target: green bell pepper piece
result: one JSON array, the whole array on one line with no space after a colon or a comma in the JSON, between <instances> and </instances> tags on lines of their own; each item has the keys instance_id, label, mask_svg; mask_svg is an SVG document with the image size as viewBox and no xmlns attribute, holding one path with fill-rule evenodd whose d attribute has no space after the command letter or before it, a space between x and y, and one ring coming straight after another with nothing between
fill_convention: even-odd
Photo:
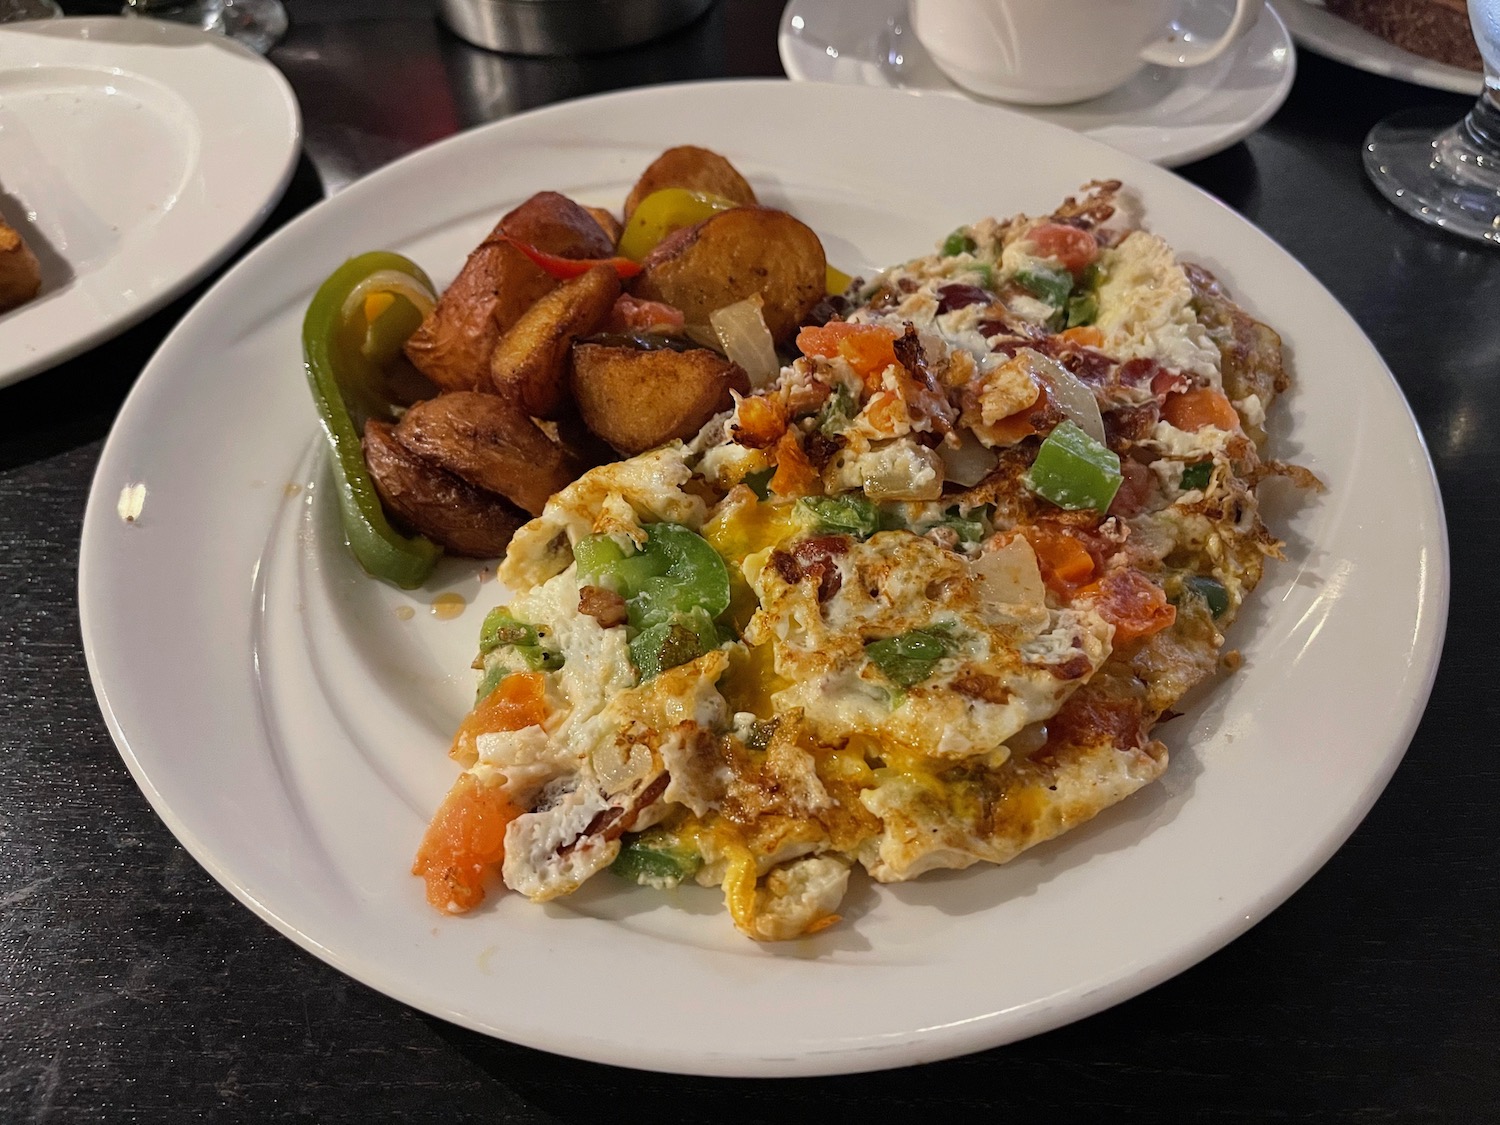
<instances>
[{"instance_id":1,"label":"green bell pepper piece","mask_svg":"<svg viewBox=\"0 0 1500 1125\"><path fill-rule=\"evenodd\" d=\"M1074 284L1072 273L1065 268L1038 261L1016 271L1013 276L1015 281L1035 297L1058 310L1065 308Z\"/></svg>"},{"instance_id":2,"label":"green bell pepper piece","mask_svg":"<svg viewBox=\"0 0 1500 1125\"><path fill-rule=\"evenodd\" d=\"M826 497L805 497L798 500L798 506L813 517L816 530L829 533L846 533L865 540L879 529L879 512L875 503L861 496L849 495L839 495Z\"/></svg>"},{"instance_id":3,"label":"green bell pepper piece","mask_svg":"<svg viewBox=\"0 0 1500 1125\"><path fill-rule=\"evenodd\" d=\"M1066 306L1066 328L1078 327L1092 324L1098 316L1098 300L1092 293L1084 293L1069 297Z\"/></svg>"},{"instance_id":4,"label":"green bell pepper piece","mask_svg":"<svg viewBox=\"0 0 1500 1125\"><path fill-rule=\"evenodd\" d=\"M929 678L938 662L952 650L952 640L945 630L935 627L911 632L865 644L865 655L885 677L904 690Z\"/></svg>"},{"instance_id":5,"label":"green bell pepper piece","mask_svg":"<svg viewBox=\"0 0 1500 1125\"><path fill-rule=\"evenodd\" d=\"M611 866L611 871L623 878L641 885L651 884L673 886L692 876L703 863L698 853L665 833L657 832L646 832L639 835L627 838L622 844L621 851Z\"/></svg>"},{"instance_id":6,"label":"green bell pepper piece","mask_svg":"<svg viewBox=\"0 0 1500 1125\"><path fill-rule=\"evenodd\" d=\"M1214 618L1220 618L1229 608L1229 597L1225 586L1215 578L1195 575L1184 579L1183 584L1185 590L1190 591L1204 600Z\"/></svg>"},{"instance_id":7,"label":"green bell pepper piece","mask_svg":"<svg viewBox=\"0 0 1500 1125\"><path fill-rule=\"evenodd\" d=\"M960 228L950 233L942 244L941 253L943 257L951 257L967 253L972 254L977 248L977 243L967 232L964 228Z\"/></svg>"},{"instance_id":8,"label":"green bell pepper piece","mask_svg":"<svg viewBox=\"0 0 1500 1125\"><path fill-rule=\"evenodd\" d=\"M1184 466L1181 478L1181 487L1184 492L1197 490L1201 491L1207 488L1211 480L1214 464L1212 460L1204 460Z\"/></svg>"},{"instance_id":9,"label":"green bell pepper piece","mask_svg":"<svg viewBox=\"0 0 1500 1125\"><path fill-rule=\"evenodd\" d=\"M1073 510L1092 509L1102 512L1107 510L1122 482L1122 475L1118 456L1071 421L1065 421L1053 430L1042 444L1030 470L1028 484L1032 491L1062 508Z\"/></svg>"},{"instance_id":10,"label":"green bell pepper piece","mask_svg":"<svg viewBox=\"0 0 1500 1125\"><path fill-rule=\"evenodd\" d=\"M405 536L390 526L365 465L361 444L364 422L371 417L393 417L397 410L388 384L386 367L414 326L411 303L399 297L371 324L366 323L363 308L345 311L351 294L374 273L384 270L406 275L430 292L432 284L420 268L401 255L377 250L351 259L327 278L312 299L304 318L302 334L305 373L332 453L333 472L345 538L353 554L368 573L406 589L415 588L424 581L443 553L441 547L420 535Z\"/></svg>"},{"instance_id":11,"label":"green bell pepper piece","mask_svg":"<svg viewBox=\"0 0 1500 1125\"><path fill-rule=\"evenodd\" d=\"M565 658L559 650L545 646L536 627L516 620L506 606L491 610L482 625L480 639L481 657L501 647L512 647L532 671L556 671L565 665Z\"/></svg>"},{"instance_id":12,"label":"green bell pepper piece","mask_svg":"<svg viewBox=\"0 0 1500 1125\"><path fill-rule=\"evenodd\" d=\"M722 641L717 627L705 609L696 608L687 612L674 615L673 619L645 627L628 642L629 650L642 682L652 679L666 670L688 662L717 647Z\"/></svg>"}]
</instances>

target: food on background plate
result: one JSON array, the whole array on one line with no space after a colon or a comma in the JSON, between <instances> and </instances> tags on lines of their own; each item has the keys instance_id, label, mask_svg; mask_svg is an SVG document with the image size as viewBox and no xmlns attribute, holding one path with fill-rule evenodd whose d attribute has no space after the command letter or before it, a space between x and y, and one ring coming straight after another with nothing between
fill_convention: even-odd
<instances>
[{"instance_id":1,"label":"food on background plate","mask_svg":"<svg viewBox=\"0 0 1500 1125\"><path fill-rule=\"evenodd\" d=\"M17 231L0 218L0 312L7 311L34 298L40 289L40 272L38 260Z\"/></svg>"},{"instance_id":2,"label":"food on background plate","mask_svg":"<svg viewBox=\"0 0 1500 1125\"><path fill-rule=\"evenodd\" d=\"M1278 335L1234 304L1217 280L1121 216L1119 183L1095 183L1048 216L985 220L951 233L938 250L857 285L843 313L800 326L786 362L756 376L696 433L587 470L515 533L497 574L513 596L486 617L479 641L477 702L451 744L461 774L429 825L413 866L438 910L465 912L502 884L540 903L568 894L604 870L662 891L688 881L722 888L732 923L755 940L788 939L832 926L856 866L881 883L1010 858L1087 820L1163 774L1168 752L1153 732L1187 691L1233 663L1223 636L1280 546L1258 515L1256 486L1272 475L1317 488L1310 473L1262 457L1267 412L1288 384ZM632 382L583 344L580 406L611 413Z\"/></svg>"},{"instance_id":3,"label":"food on background plate","mask_svg":"<svg viewBox=\"0 0 1500 1125\"><path fill-rule=\"evenodd\" d=\"M1326 0L1326 10L1407 51L1441 63L1477 72L1483 71L1483 64L1470 24L1465 0Z\"/></svg>"},{"instance_id":4,"label":"food on background plate","mask_svg":"<svg viewBox=\"0 0 1500 1125\"><path fill-rule=\"evenodd\" d=\"M379 251L351 260L327 279L309 306L302 335L307 376L331 447L345 533L352 552L370 574L409 589L421 583L444 552L483 558L501 555L515 528L586 467L695 434L707 420L779 368L774 341L786 339L845 278L828 268L818 236L790 214L756 205L754 193L727 160L709 150L687 146L669 150L649 166L630 194L625 220L552 191L540 191L503 216L440 296L419 266L399 255Z\"/></svg>"}]
</instances>

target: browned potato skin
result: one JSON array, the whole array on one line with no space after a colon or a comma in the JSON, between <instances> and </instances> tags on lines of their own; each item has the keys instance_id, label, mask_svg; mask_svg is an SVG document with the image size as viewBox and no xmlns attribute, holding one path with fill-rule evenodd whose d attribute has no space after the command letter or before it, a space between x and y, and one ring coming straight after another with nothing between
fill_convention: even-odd
<instances>
[{"instance_id":1,"label":"browned potato skin","mask_svg":"<svg viewBox=\"0 0 1500 1125\"><path fill-rule=\"evenodd\" d=\"M724 211L668 237L649 254L631 288L636 296L665 302L683 310L689 324L707 324L709 313L759 292L764 299L763 316L775 342L786 342L825 293L826 284L826 257L818 236L802 222L782 211L758 207L742 207Z\"/></svg>"},{"instance_id":2,"label":"browned potato skin","mask_svg":"<svg viewBox=\"0 0 1500 1125\"><path fill-rule=\"evenodd\" d=\"M584 468L568 449L550 439L520 407L494 394L462 391L444 394L411 407L396 426L394 437L412 454L439 467L471 485L503 496L531 515L540 515L549 496L573 481Z\"/></svg>"},{"instance_id":3,"label":"browned potato skin","mask_svg":"<svg viewBox=\"0 0 1500 1125\"><path fill-rule=\"evenodd\" d=\"M680 146L666 150L644 172L627 197L623 213L628 218L643 199L658 190L673 187L714 194L740 204L753 205L758 203L752 188L728 160L713 151L693 146Z\"/></svg>"},{"instance_id":4,"label":"browned potato skin","mask_svg":"<svg viewBox=\"0 0 1500 1125\"><path fill-rule=\"evenodd\" d=\"M498 394L509 398L534 417L557 418L567 406L566 371L569 350L576 339L597 330L622 290L613 266L598 265L540 298L499 341L491 355L490 384Z\"/></svg>"},{"instance_id":5,"label":"browned potato skin","mask_svg":"<svg viewBox=\"0 0 1500 1125\"><path fill-rule=\"evenodd\" d=\"M582 259L608 258L614 254L614 243L591 210L556 192L546 191L537 194L501 219L500 228L507 236L554 255Z\"/></svg>"},{"instance_id":6,"label":"browned potato skin","mask_svg":"<svg viewBox=\"0 0 1500 1125\"><path fill-rule=\"evenodd\" d=\"M527 308L556 285L555 281L503 238L498 229L470 254L462 270L404 346L410 362L442 390L474 389L487 377L490 356L503 331L516 321Z\"/></svg>"},{"instance_id":7,"label":"browned potato skin","mask_svg":"<svg viewBox=\"0 0 1500 1125\"><path fill-rule=\"evenodd\" d=\"M499 339L536 301L557 286L556 281L507 240L513 238L545 252L568 257L597 258L612 256L614 243L589 211L556 192L541 192L505 215L482 243L469 256L463 268L404 347L408 359L441 390L471 390L486 384L491 356Z\"/></svg>"},{"instance_id":8,"label":"browned potato skin","mask_svg":"<svg viewBox=\"0 0 1500 1125\"><path fill-rule=\"evenodd\" d=\"M584 424L620 453L630 457L672 440L692 437L714 414L733 405L730 390L750 394L749 380L741 368L711 350L644 350L626 346L580 343L573 347L571 385Z\"/></svg>"},{"instance_id":9,"label":"browned potato skin","mask_svg":"<svg viewBox=\"0 0 1500 1125\"><path fill-rule=\"evenodd\" d=\"M611 212L604 208L594 207L586 207L587 212L595 219L610 241L611 249L610 253L613 254L613 249L618 243L623 230L620 220Z\"/></svg>"},{"instance_id":10,"label":"browned potato skin","mask_svg":"<svg viewBox=\"0 0 1500 1125\"><path fill-rule=\"evenodd\" d=\"M396 438L391 424L373 419L365 424L363 447L366 464L385 510L456 555L490 559L503 554L513 534L528 518L505 498L477 489L407 450Z\"/></svg>"},{"instance_id":11,"label":"browned potato skin","mask_svg":"<svg viewBox=\"0 0 1500 1125\"><path fill-rule=\"evenodd\" d=\"M40 289L40 273L38 260L16 230L0 219L0 311L5 311L32 299Z\"/></svg>"}]
</instances>

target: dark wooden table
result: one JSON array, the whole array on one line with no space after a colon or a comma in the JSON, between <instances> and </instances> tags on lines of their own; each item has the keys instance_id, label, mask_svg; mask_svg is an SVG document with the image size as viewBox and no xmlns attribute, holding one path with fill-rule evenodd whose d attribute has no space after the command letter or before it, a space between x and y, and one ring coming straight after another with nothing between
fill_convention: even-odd
<instances>
[{"instance_id":1,"label":"dark wooden table","mask_svg":"<svg viewBox=\"0 0 1500 1125\"><path fill-rule=\"evenodd\" d=\"M921 1068L846 1078L769 1081L686 1079L574 1062L482 1037L413 1011L344 977L267 928L202 871L150 810L117 756L93 698L80 644L75 590L78 540L90 478L117 407L161 338L192 304L193 293L106 346L0 393L0 1092L0 1121L594 1122L619 1115L643 1121L984 1120L1155 1122L1500 1121L1500 777L1493 603L1500 546L1500 249L1464 244L1393 213L1364 181L1358 150L1368 126L1396 108L1429 105L1457 120L1469 100L1374 77L1303 52L1292 97L1269 124L1243 143L1181 172L1255 222L1306 264L1354 314L1394 370L1428 439L1447 505L1453 553L1453 620L1431 704L1400 771L1351 841L1290 901L1232 945L1157 989L1089 1020L1006 1048ZM428 141L496 117L582 93L674 79L781 74L774 38L782 0L724 0L693 27L640 50L588 60L512 60L473 49L438 29L424 0L290 0L294 30L272 56L296 86L307 122L306 155L282 204L257 239L356 176ZM72 14L109 10L109 3L64 3ZM650 1012L633 1016L649 1035Z\"/></svg>"}]
</instances>

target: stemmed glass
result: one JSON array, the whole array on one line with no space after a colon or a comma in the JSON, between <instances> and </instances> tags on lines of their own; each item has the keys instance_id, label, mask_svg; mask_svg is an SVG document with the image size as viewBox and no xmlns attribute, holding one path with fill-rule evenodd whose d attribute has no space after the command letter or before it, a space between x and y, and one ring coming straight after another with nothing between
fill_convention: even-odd
<instances>
[{"instance_id":1,"label":"stemmed glass","mask_svg":"<svg viewBox=\"0 0 1500 1125\"><path fill-rule=\"evenodd\" d=\"M260 53L265 53L285 34L288 24L286 12L280 0L126 0L121 14L173 20L224 34Z\"/></svg>"},{"instance_id":2,"label":"stemmed glass","mask_svg":"<svg viewBox=\"0 0 1500 1125\"><path fill-rule=\"evenodd\" d=\"M1410 215L1466 237L1485 240L1500 245L1500 0L1468 0L1469 19L1484 62L1485 87L1476 105L1462 121L1434 135L1430 122L1424 127L1413 123L1410 115L1399 114L1377 124L1367 137L1364 149L1364 166L1376 186L1393 204Z\"/></svg>"}]
</instances>

